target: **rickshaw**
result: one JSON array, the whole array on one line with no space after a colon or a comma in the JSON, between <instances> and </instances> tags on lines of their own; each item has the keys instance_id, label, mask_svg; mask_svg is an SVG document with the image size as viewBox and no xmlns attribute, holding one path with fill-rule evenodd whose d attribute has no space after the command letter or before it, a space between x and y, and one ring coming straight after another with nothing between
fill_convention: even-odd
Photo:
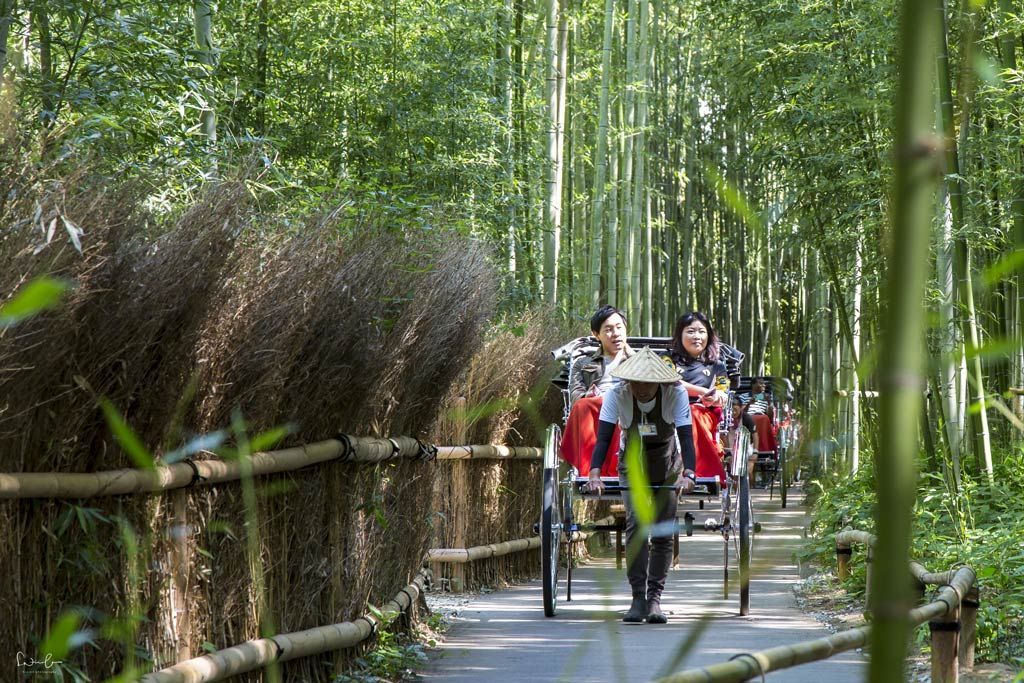
<instances>
[{"instance_id":1,"label":"rickshaw","mask_svg":"<svg viewBox=\"0 0 1024 683\"><path fill-rule=\"evenodd\" d=\"M541 517L538 527L541 543L542 597L545 617L555 616L559 599L559 583L562 565L566 568L565 587L565 602L572 600L573 545L582 539L583 532L604 531L622 531L621 521L616 524L598 524L576 518L576 500L604 500L621 501L625 490L616 477L601 477L605 485L602 495L586 491L587 475L560 459L562 425L566 424L572 407L569 392L573 362L582 355L595 353L601 347L595 337L580 337L551 352L555 359L563 363L562 371L552 380L563 392L564 408L562 423L549 425L545 437L541 491ZM723 540L723 597L729 599L730 555L734 555L738 565L740 616L749 614L749 581L754 532L761 531L753 516L747 473L748 459L752 446L746 429L733 429L731 407L726 405L719 430L731 446L725 450L746 455L731 458L726 469L728 479L723 483L716 477L696 477L694 490L681 497L696 502L699 509L716 509L719 515L705 520L701 526L705 531L721 533ZM739 367L745 355L724 343L722 349L732 387L727 391L732 402L739 379ZM660 337L630 337L627 341L632 348L649 347L660 355L668 355L673 339ZM695 516L688 510L683 517L686 537L693 534ZM669 486L673 493L679 494L676 486ZM678 549L679 526L675 534Z\"/></svg>"},{"instance_id":2,"label":"rickshaw","mask_svg":"<svg viewBox=\"0 0 1024 683\"><path fill-rule=\"evenodd\" d=\"M769 376L741 376L735 389L737 396L750 392L753 382L757 379L762 379L765 384L765 393L774 410L774 417L772 427L776 437L776 450L760 450L754 445L756 455L755 472L761 479L761 485L769 488L769 500L773 499L775 483L778 479L780 493L781 507L786 509L788 488L791 482L787 458L788 452L792 450L795 433L792 422L790 405L793 399L794 389L792 382L787 377Z\"/></svg>"}]
</instances>

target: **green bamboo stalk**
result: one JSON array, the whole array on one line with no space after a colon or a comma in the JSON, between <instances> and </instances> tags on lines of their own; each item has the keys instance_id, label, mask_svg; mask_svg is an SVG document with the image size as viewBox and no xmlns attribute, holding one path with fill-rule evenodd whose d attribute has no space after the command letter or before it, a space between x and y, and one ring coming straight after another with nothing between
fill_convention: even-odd
<instances>
[{"instance_id":1,"label":"green bamboo stalk","mask_svg":"<svg viewBox=\"0 0 1024 683\"><path fill-rule=\"evenodd\" d=\"M892 200L892 242L887 278L888 306L886 311L883 349L879 366L881 457L875 459L878 500L876 515L878 541L870 595L874 624L871 636L870 680L874 683L901 681L911 626L909 615L914 599L909 583L902 579L906 573L916 481L915 458L918 448L916 431L905 426L914 423L921 410L925 352L922 343L926 329L926 315L922 305L928 274L929 239L942 145L934 131L935 118L933 92L940 24L934 18L934 3L927 0L904 0L901 19L900 73L895 112L894 169Z\"/></svg>"},{"instance_id":2,"label":"green bamboo stalk","mask_svg":"<svg viewBox=\"0 0 1024 683\"><path fill-rule=\"evenodd\" d=\"M624 90L624 116L620 118L624 123L624 134L622 140L622 156L621 197L623 244L625 248L622 255L623 265L619 274L619 287L621 299L627 306L632 305L631 277L636 247L636 228L632 220L633 153L635 128L636 44L638 0L629 0L626 29L626 64ZM635 318L638 311L631 311Z\"/></svg>"},{"instance_id":3,"label":"green bamboo stalk","mask_svg":"<svg viewBox=\"0 0 1024 683\"><path fill-rule=\"evenodd\" d=\"M516 249L517 207L515 196L515 179L516 159L515 155L514 86L515 64L513 58L513 48L514 36L512 28L514 13L513 0L504 0L501 30L503 75L502 92L503 90L504 136L503 143L505 179L504 195L507 206L507 224L505 238L507 255L506 262L509 273L514 279L517 269Z\"/></svg>"},{"instance_id":4,"label":"green bamboo stalk","mask_svg":"<svg viewBox=\"0 0 1024 683\"><path fill-rule=\"evenodd\" d=\"M860 438L861 420L860 371L856 364L860 355L861 331L862 293L863 264L860 246L858 238L854 256L854 282L851 325L852 329L852 344L851 353L853 365L851 375L851 387L853 391L850 407L851 418L850 425L850 466L851 472L857 472L860 464Z\"/></svg>"},{"instance_id":5,"label":"green bamboo stalk","mask_svg":"<svg viewBox=\"0 0 1024 683\"><path fill-rule=\"evenodd\" d=\"M604 300L613 305L618 306L618 284L619 232L618 188L619 184L619 160L623 142L620 130L613 137L613 147L610 153L609 184L609 206L606 230L605 250L607 261L604 277L606 291ZM620 99L617 111L616 122L621 129L622 123L622 104Z\"/></svg>"},{"instance_id":6,"label":"green bamboo stalk","mask_svg":"<svg viewBox=\"0 0 1024 683\"><path fill-rule=\"evenodd\" d=\"M198 60L203 66L203 81L205 85L202 95L204 102L200 114L200 129L202 134L211 145L217 142L217 122L216 111L214 107L214 90L210 83L216 62L212 36L212 16L213 12L211 0L194 0L194 29Z\"/></svg>"},{"instance_id":7,"label":"green bamboo stalk","mask_svg":"<svg viewBox=\"0 0 1024 683\"><path fill-rule=\"evenodd\" d=\"M955 133L952 90L948 56L948 22L946 16L945 0L935 0L933 8L939 12L936 23L939 28L939 50L936 56L938 67L939 108L945 152L946 192L950 207L949 218L953 235L957 245L954 262L954 277L959 283L956 289L958 300L965 315L961 322L963 338L974 348L980 346L971 268L972 256L970 246L962 232L965 224L963 201L963 188L958 139ZM976 459L983 465L990 481L993 475L991 449L981 358L976 355L966 362L977 393L978 409L972 418ZM962 108L959 141L966 140L970 126L967 94L961 91ZM969 21L964 38L966 54L973 54L974 26ZM961 383L961 387L966 383L966 374ZM969 87L961 84L962 91Z\"/></svg>"},{"instance_id":8,"label":"green bamboo stalk","mask_svg":"<svg viewBox=\"0 0 1024 683\"><path fill-rule=\"evenodd\" d=\"M602 49L601 78L596 149L592 207L592 238L590 242L591 256L590 254L591 302L595 307L601 303L601 272L604 226L604 205L607 189L605 185L608 153L609 118L609 88L611 73L612 39L614 24L614 0L606 0L604 11L604 23Z\"/></svg>"},{"instance_id":9,"label":"green bamboo stalk","mask_svg":"<svg viewBox=\"0 0 1024 683\"><path fill-rule=\"evenodd\" d=\"M630 227L633 245L630 273L631 310L640 316L640 324L644 334L652 334L653 322L650 315L651 304L649 279L651 271L650 252L650 223L644 220L644 209L647 198L646 175L646 132L648 112L647 99L647 75L649 58L648 41L649 0L638 0L638 26L637 69L635 82L636 132L634 147L635 162L635 174L633 179Z\"/></svg>"},{"instance_id":10,"label":"green bamboo stalk","mask_svg":"<svg viewBox=\"0 0 1024 683\"><path fill-rule=\"evenodd\" d=\"M1014 183L1010 209L1013 226L1012 232L1014 249L1018 251L1024 251L1024 106L1021 102L1020 86L1006 83L1007 88L1015 87L1019 90L1010 97L1011 107L1011 125L1018 144L1016 151L1017 178ZM1013 300L1010 308L1011 322L1010 337L1019 341L1024 340L1024 273L1018 269L1012 283ZM1017 57L1014 33L1005 29L1000 36L1000 56L1004 73L1010 74L1017 69ZM1024 386L1024 349L1019 342L1011 360L1011 384L1015 386ZM1010 18L1014 12L1013 0L1000 0L999 11L1004 20ZM1022 406L1022 397L1016 397L1013 402L1019 411Z\"/></svg>"},{"instance_id":11,"label":"green bamboo stalk","mask_svg":"<svg viewBox=\"0 0 1024 683\"><path fill-rule=\"evenodd\" d=\"M552 190L557 198L557 211L554 215L555 221L555 239L560 242L566 237L572 238L572 225L564 226L565 202L564 186L566 165L564 158L566 143L565 126L567 85L568 41L567 21L565 8L559 7L557 42L557 69L556 92L557 105L556 130L556 161L553 173L555 182ZM559 243L555 256L556 291L562 250ZM563 299L571 303L573 287L563 288L561 299L556 295L556 301ZM572 0L559 0L567 5ZM571 199L570 201L570 221L571 219Z\"/></svg>"},{"instance_id":12,"label":"green bamboo stalk","mask_svg":"<svg viewBox=\"0 0 1024 683\"><path fill-rule=\"evenodd\" d=\"M546 38L544 52L547 76L545 90L547 130L546 171L546 189L543 210L543 298L549 305L557 302L557 271L559 258L560 238L559 232L561 204L558 143L559 91L558 85L559 57L558 42L559 0L546 0Z\"/></svg>"},{"instance_id":13,"label":"green bamboo stalk","mask_svg":"<svg viewBox=\"0 0 1024 683\"><path fill-rule=\"evenodd\" d=\"M13 21L16 9L15 0L0 0L0 91L2 91L4 84L4 73L6 69L7 62L8 42L10 27Z\"/></svg>"}]
</instances>

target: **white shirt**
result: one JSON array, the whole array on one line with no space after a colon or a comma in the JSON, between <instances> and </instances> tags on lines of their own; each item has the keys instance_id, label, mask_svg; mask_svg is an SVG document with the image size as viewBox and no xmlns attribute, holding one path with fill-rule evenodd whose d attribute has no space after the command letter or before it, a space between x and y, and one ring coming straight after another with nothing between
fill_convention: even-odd
<instances>
[{"instance_id":1,"label":"white shirt","mask_svg":"<svg viewBox=\"0 0 1024 683\"><path fill-rule=\"evenodd\" d=\"M595 381L591 391L597 395L603 395L617 384L622 382L616 378L612 377L611 372L620 364L623 359L623 354L620 353L613 357L604 356L604 373Z\"/></svg>"},{"instance_id":2,"label":"white shirt","mask_svg":"<svg viewBox=\"0 0 1024 683\"><path fill-rule=\"evenodd\" d=\"M628 430L633 422L633 399L628 383L623 382L604 394L599 420L613 423L618 422L624 430ZM677 427L691 425L691 415L688 395L681 384L663 384L658 388L662 393L662 420ZM639 405L641 411L647 414L654 408L655 400Z\"/></svg>"},{"instance_id":3,"label":"white shirt","mask_svg":"<svg viewBox=\"0 0 1024 683\"><path fill-rule=\"evenodd\" d=\"M770 406L766 394L764 398L758 399L749 392L741 395L739 398L741 405L751 404L747 411L750 415L762 414L767 414Z\"/></svg>"}]
</instances>

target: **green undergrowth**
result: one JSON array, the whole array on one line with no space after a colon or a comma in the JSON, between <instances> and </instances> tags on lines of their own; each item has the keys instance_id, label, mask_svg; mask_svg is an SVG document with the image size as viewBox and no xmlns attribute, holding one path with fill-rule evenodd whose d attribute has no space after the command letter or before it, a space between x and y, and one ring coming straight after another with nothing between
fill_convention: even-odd
<instances>
[{"instance_id":1,"label":"green undergrowth","mask_svg":"<svg viewBox=\"0 0 1024 683\"><path fill-rule=\"evenodd\" d=\"M385 683L410 680L416 677L415 671L423 667L428 661L427 650L437 645L437 637L447 629L447 623L442 614L433 613L410 634L400 631L385 630L378 633L374 645L363 655L353 660L351 667L345 672L334 678L332 683Z\"/></svg>"},{"instance_id":2,"label":"green undergrowth","mask_svg":"<svg viewBox=\"0 0 1024 683\"><path fill-rule=\"evenodd\" d=\"M965 565L976 571L981 592L977 636L977 657L979 661L1007 662L1024 668L1024 637L1019 628L1024 616L1024 503L1024 449L998 454L993 484L982 474L968 475L956 493L941 472L930 471L925 462L919 463L920 476L914 515L912 558L931 571L940 571ZM869 455L855 476L830 477L809 481L806 489L814 510L808 541L798 555L801 562L815 562L827 568L835 565L834 535L845 526L875 533L875 506L874 473ZM866 573L862 550L855 549L849 578L843 586L849 594L864 597ZM919 641L927 638L926 629L918 629Z\"/></svg>"},{"instance_id":3,"label":"green undergrowth","mask_svg":"<svg viewBox=\"0 0 1024 683\"><path fill-rule=\"evenodd\" d=\"M363 656L354 660L352 668L347 672L336 677L332 683L380 683L409 680L414 677L414 670L427 662L426 648L422 643L416 642L402 634L383 633L379 638L375 646Z\"/></svg>"}]
</instances>

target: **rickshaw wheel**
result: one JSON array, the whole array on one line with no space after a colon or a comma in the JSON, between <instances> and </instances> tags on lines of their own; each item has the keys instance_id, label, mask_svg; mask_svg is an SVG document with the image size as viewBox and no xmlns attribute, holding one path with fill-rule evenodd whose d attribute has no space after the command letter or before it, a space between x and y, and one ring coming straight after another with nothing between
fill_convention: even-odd
<instances>
[{"instance_id":1,"label":"rickshaw wheel","mask_svg":"<svg viewBox=\"0 0 1024 683\"><path fill-rule=\"evenodd\" d=\"M557 453L558 449L559 431L558 426L550 426L548 431L544 456L544 464L541 501L541 523L540 528L542 564L542 587L545 617L555 616L557 600L558 558L561 542L561 507L559 503Z\"/></svg>"}]
</instances>

